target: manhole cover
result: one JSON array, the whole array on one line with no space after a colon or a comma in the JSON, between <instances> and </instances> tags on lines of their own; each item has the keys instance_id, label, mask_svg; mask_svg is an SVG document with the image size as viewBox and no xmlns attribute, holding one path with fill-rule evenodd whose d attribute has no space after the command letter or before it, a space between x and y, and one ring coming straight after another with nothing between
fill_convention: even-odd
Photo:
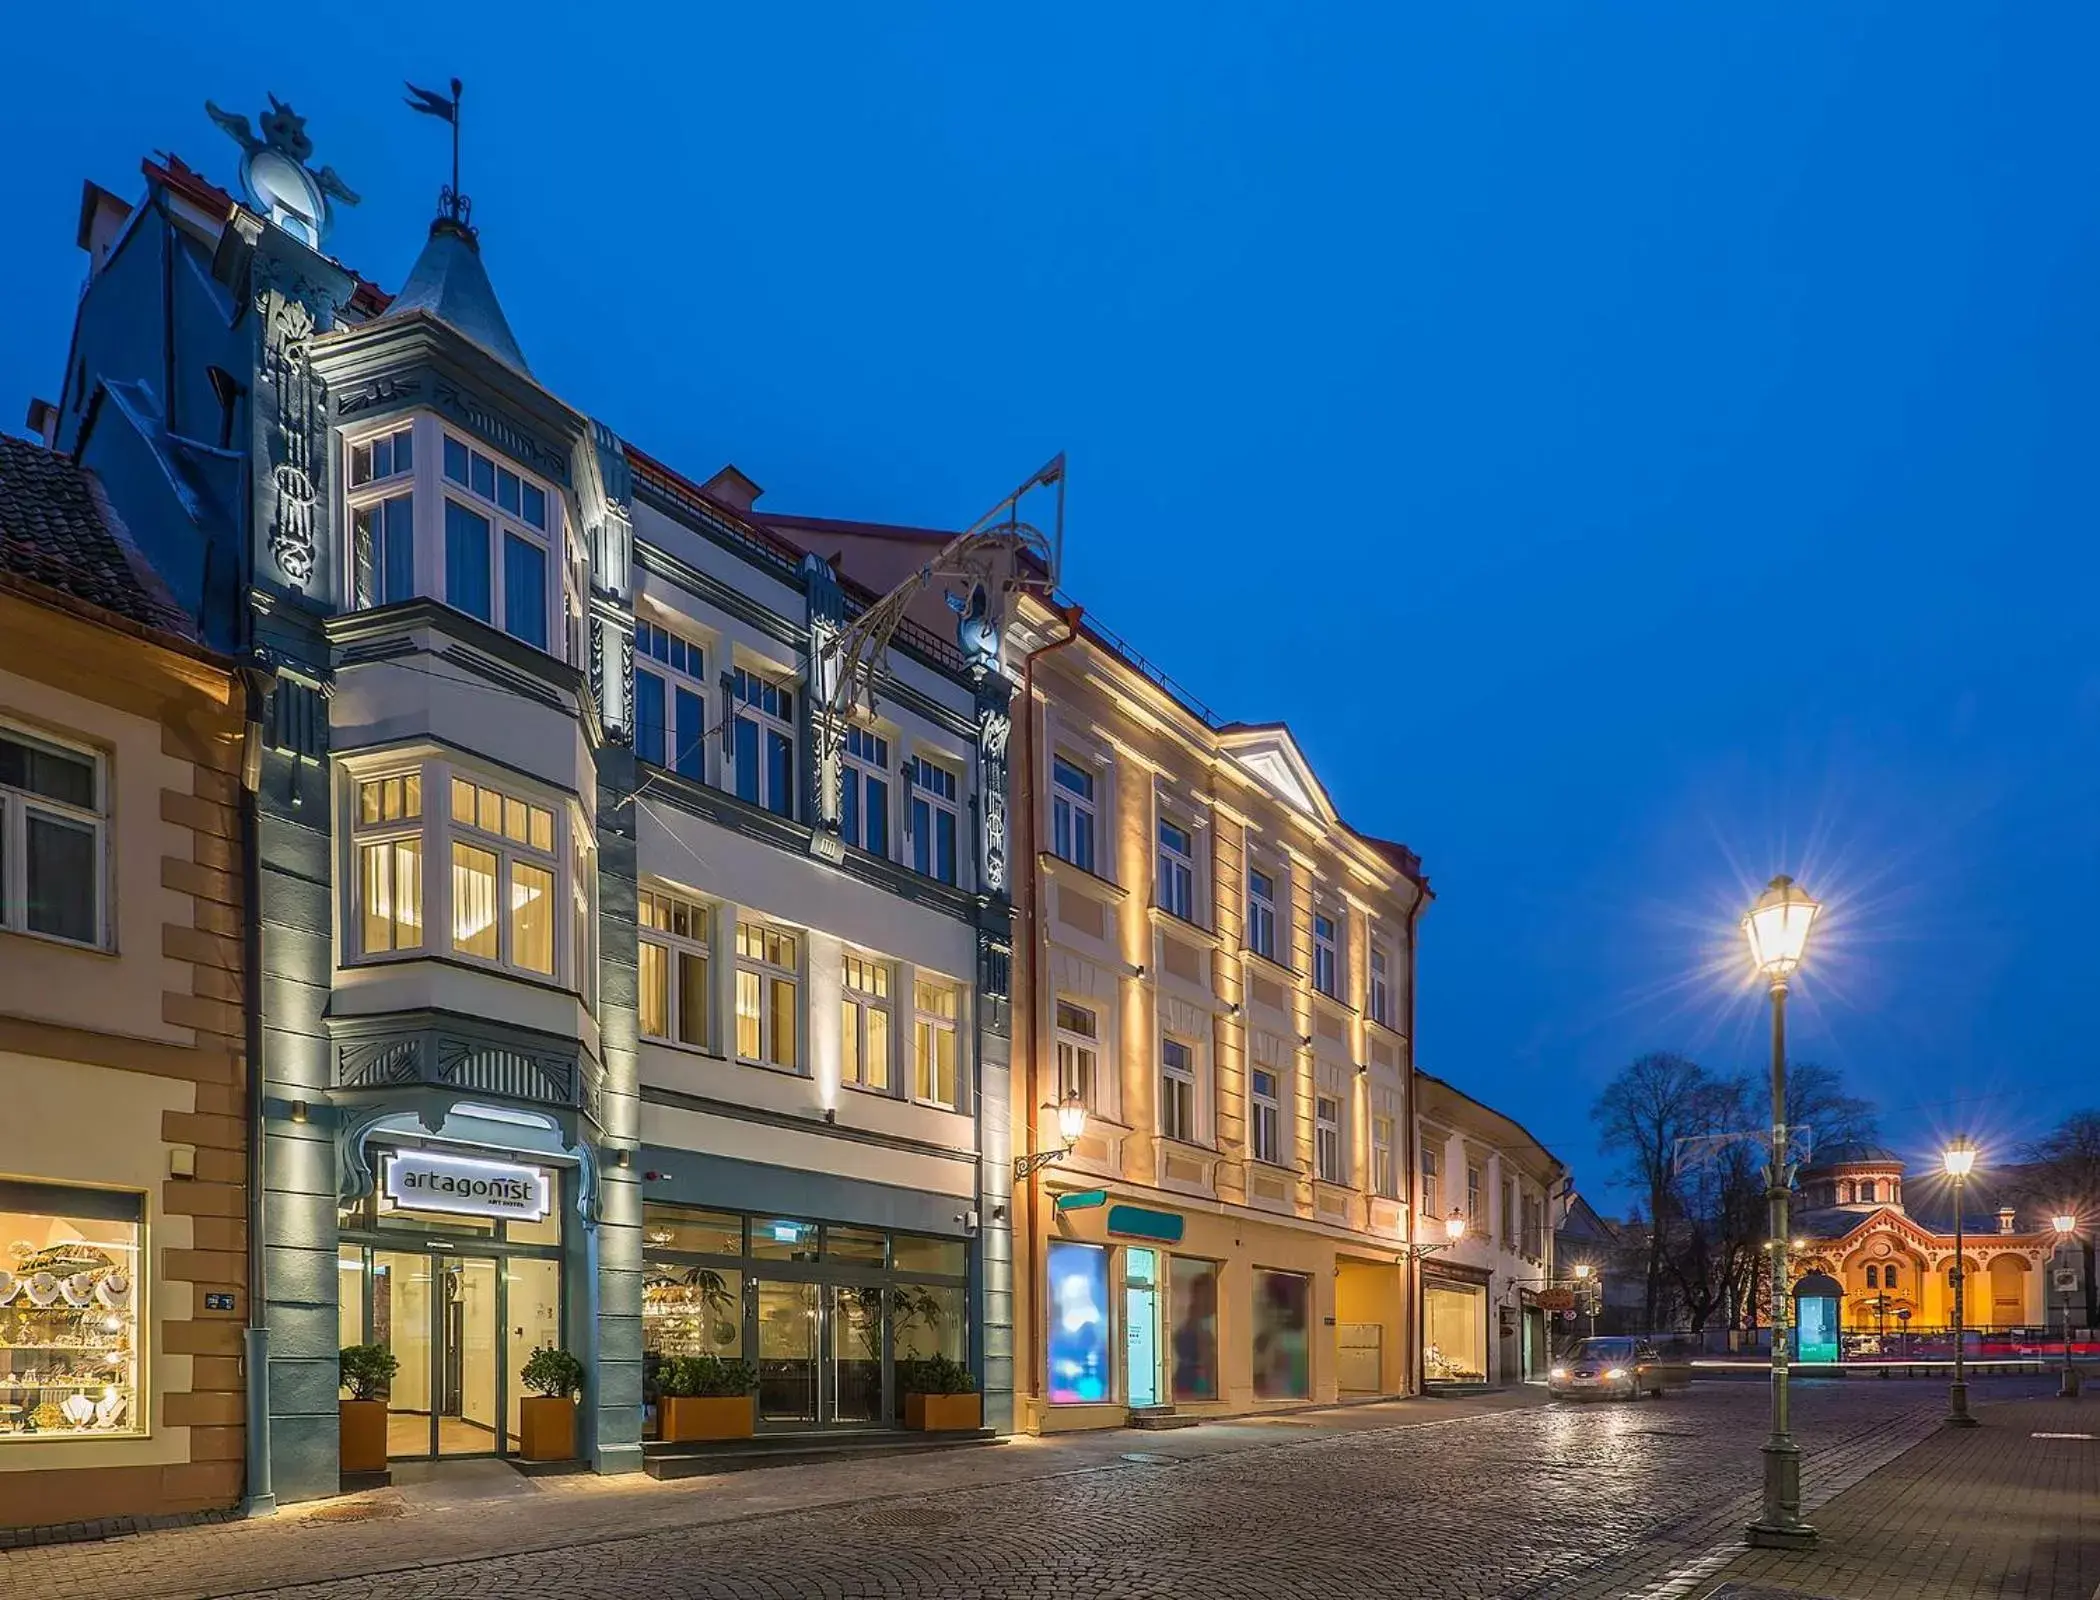
<instances>
[{"instance_id":1,"label":"manhole cover","mask_svg":"<svg viewBox=\"0 0 2100 1600\"><path fill-rule=\"evenodd\" d=\"M959 1514L956 1510L933 1506L919 1507L901 1506L869 1513L860 1519L864 1525L880 1527L921 1527L925 1528L945 1526L958 1520Z\"/></svg>"},{"instance_id":2,"label":"manhole cover","mask_svg":"<svg viewBox=\"0 0 2100 1600\"><path fill-rule=\"evenodd\" d=\"M345 1503L317 1508L302 1519L305 1523L350 1523L401 1517L406 1509L401 1503L388 1501L351 1501Z\"/></svg>"}]
</instances>

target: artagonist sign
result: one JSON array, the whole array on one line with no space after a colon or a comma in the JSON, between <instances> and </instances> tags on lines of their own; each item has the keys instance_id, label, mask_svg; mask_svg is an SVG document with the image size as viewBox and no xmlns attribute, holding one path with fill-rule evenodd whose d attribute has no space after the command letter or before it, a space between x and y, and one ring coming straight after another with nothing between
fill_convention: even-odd
<instances>
[{"instance_id":1,"label":"artagonist sign","mask_svg":"<svg viewBox=\"0 0 2100 1600\"><path fill-rule=\"evenodd\" d=\"M402 1151L391 1154L384 1163L381 1192L394 1208L482 1217L534 1221L546 1218L551 1208L551 1175L543 1168L421 1151Z\"/></svg>"}]
</instances>

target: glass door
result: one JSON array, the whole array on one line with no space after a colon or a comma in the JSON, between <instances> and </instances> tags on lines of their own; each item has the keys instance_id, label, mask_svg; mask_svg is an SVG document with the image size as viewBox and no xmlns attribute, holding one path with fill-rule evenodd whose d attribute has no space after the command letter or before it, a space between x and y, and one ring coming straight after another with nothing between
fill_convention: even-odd
<instances>
[{"instance_id":1,"label":"glass door","mask_svg":"<svg viewBox=\"0 0 2100 1600\"><path fill-rule=\"evenodd\" d=\"M819 1288L817 1284L758 1280L754 1297L757 1361L759 1376L758 1421L762 1426L813 1427L819 1420Z\"/></svg>"},{"instance_id":2,"label":"glass door","mask_svg":"<svg viewBox=\"0 0 2100 1600\"><path fill-rule=\"evenodd\" d=\"M842 1285L825 1287L828 1310L824 1325L831 1377L827 1413L830 1421L843 1425L871 1426L883 1420L883 1290L879 1287Z\"/></svg>"},{"instance_id":3,"label":"glass door","mask_svg":"<svg viewBox=\"0 0 2100 1600\"><path fill-rule=\"evenodd\" d=\"M370 1278L370 1342L387 1347L399 1364L388 1390L388 1453L390 1457L426 1457L435 1453L432 1395L432 1257L426 1252L382 1250L373 1251Z\"/></svg>"},{"instance_id":4,"label":"glass door","mask_svg":"<svg viewBox=\"0 0 2100 1600\"><path fill-rule=\"evenodd\" d=\"M1132 1408L1150 1407L1159 1403L1158 1369L1159 1365L1157 1255L1154 1250L1133 1248L1125 1251L1125 1282L1126 1398Z\"/></svg>"},{"instance_id":5,"label":"glass door","mask_svg":"<svg viewBox=\"0 0 2100 1600\"><path fill-rule=\"evenodd\" d=\"M503 1365L507 1383L507 1453L521 1450L521 1401L530 1394L522 1381L522 1369L536 1348L562 1345L560 1314L560 1262L549 1259L516 1258L504 1263L505 1287L504 1325L507 1332L507 1349Z\"/></svg>"},{"instance_id":6,"label":"glass door","mask_svg":"<svg viewBox=\"0 0 2100 1600\"><path fill-rule=\"evenodd\" d=\"M439 1288L437 1453L444 1456L497 1454L499 1344L497 1298L497 1262L489 1258L440 1258L436 1262L435 1280Z\"/></svg>"}]
</instances>

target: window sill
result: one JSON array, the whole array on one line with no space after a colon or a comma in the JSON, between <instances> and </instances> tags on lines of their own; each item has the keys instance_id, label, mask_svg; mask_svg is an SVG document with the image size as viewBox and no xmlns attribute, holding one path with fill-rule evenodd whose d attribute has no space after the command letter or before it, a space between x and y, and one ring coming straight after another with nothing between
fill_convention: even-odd
<instances>
[{"instance_id":1,"label":"window sill","mask_svg":"<svg viewBox=\"0 0 2100 1600\"><path fill-rule=\"evenodd\" d=\"M12 937L32 941L38 944L88 955L115 958L121 953L112 946L72 940L62 936L25 929L0 927L0 937Z\"/></svg>"},{"instance_id":2,"label":"window sill","mask_svg":"<svg viewBox=\"0 0 2100 1600\"><path fill-rule=\"evenodd\" d=\"M490 960L454 953L443 953L417 948L356 956L340 962L341 972L366 971L421 962L492 976L566 998L592 1009L578 990L553 978L529 971L511 968Z\"/></svg>"},{"instance_id":3,"label":"window sill","mask_svg":"<svg viewBox=\"0 0 2100 1600\"><path fill-rule=\"evenodd\" d=\"M1215 929L1173 912L1154 903L1147 906L1148 918L1155 929L1182 934L1200 941L1213 950L1222 948L1222 937Z\"/></svg>"},{"instance_id":4,"label":"window sill","mask_svg":"<svg viewBox=\"0 0 2100 1600\"><path fill-rule=\"evenodd\" d=\"M1084 891L1105 895L1114 903L1121 904L1129 898L1130 891L1123 886L1047 851L1040 851L1038 855L1039 866L1054 881L1070 884Z\"/></svg>"},{"instance_id":5,"label":"window sill","mask_svg":"<svg viewBox=\"0 0 2100 1600\"><path fill-rule=\"evenodd\" d=\"M1315 1005L1348 1019L1355 1019L1359 1014L1356 1008L1337 996L1309 985L1309 993Z\"/></svg>"},{"instance_id":6,"label":"window sill","mask_svg":"<svg viewBox=\"0 0 2100 1600\"><path fill-rule=\"evenodd\" d=\"M1239 952L1244 961L1255 965L1257 970L1264 969L1294 985L1302 981L1303 975L1294 969L1248 946L1242 946Z\"/></svg>"},{"instance_id":7,"label":"window sill","mask_svg":"<svg viewBox=\"0 0 2100 1600\"><path fill-rule=\"evenodd\" d=\"M766 1072L785 1077L800 1078L808 1076L799 1065L794 1064L784 1065L771 1063L760 1060L738 1056L732 1059L736 1065Z\"/></svg>"},{"instance_id":8,"label":"window sill","mask_svg":"<svg viewBox=\"0 0 2100 1600\"><path fill-rule=\"evenodd\" d=\"M645 1044L652 1045L723 1064L731 1064L730 1059L706 1045L694 1044L662 1036L639 1034L640 1041Z\"/></svg>"}]
</instances>

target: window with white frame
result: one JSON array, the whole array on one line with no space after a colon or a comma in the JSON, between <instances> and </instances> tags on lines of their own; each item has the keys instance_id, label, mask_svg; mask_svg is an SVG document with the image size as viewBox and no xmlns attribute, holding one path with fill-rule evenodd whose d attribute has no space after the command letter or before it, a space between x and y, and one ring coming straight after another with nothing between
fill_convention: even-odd
<instances>
[{"instance_id":1,"label":"window with white frame","mask_svg":"<svg viewBox=\"0 0 2100 1600\"><path fill-rule=\"evenodd\" d=\"M1283 1164L1282 1120L1278 1078L1274 1072L1256 1068L1251 1074L1251 1103L1252 1153L1255 1160L1275 1165Z\"/></svg>"},{"instance_id":2,"label":"window with white frame","mask_svg":"<svg viewBox=\"0 0 2100 1600\"><path fill-rule=\"evenodd\" d=\"M637 758L696 779L703 779L708 723L703 646L655 624L638 619L635 630L634 745Z\"/></svg>"},{"instance_id":3,"label":"window with white frame","mask_svg":"<svg viewBox=\"0 0 2100 1600\"><path fill-rule=\"evenodd\" d=\"M703 1048L711 1048L711 907L664 890L644 889L637 896L637 918L639 926L640 1030L647 1037Z\"/></svg>"},{"instance_id":4,"label":"window with white frame","mask_svg":"<svg viewBox=\"0 0 2100 1600\"><path fill-rule=\"evenodd\" d=\"M1096 779L1094 774L1062 756L1053 757L1052 846L1054 855L1088 872L1096 872Z\"/></svg>"},{"instance_id":5,"label":"window with white frame","mask_svg":"<svg viewBox=\"0 0 2100 1600\"><path fill-rule=\"evenodd\" d=\"M414 535L414 426L404 425L351 443L348 447L347 503L350 517L352 606L359 609L395 604L416 594Z\"/></svg>"},{"instance_id":6,"label":"window with white frame","mask_svg":"<svg viewBox=\"0 0 2100 1600\"><path fill-rule=\"evenodd\" d=\"M586 1005L595 1008L597 997L597 868L595 847L581 830L571 830L570 879L572 926L571 973L574 986Z\"/></svg>"},{"instance_id":7,"label":"window with white frame","mask_svg":"<svg viewBox=\"0 0 2100 1600\"><path fill-rule=\"evenodd\" d=\"M957 883L958 773L945 765L920 754L907 764L905 771L910 801L910 863L915 871L948 884Z\"/></svg>"},{"instance_id":8,"label":"window with white frame","mask_svg":"<svg viewBox=\"0 0 2100 1600\"><path fill-rule=\"evenodd\" d=\"M890 820L889 739L871 729L852 725L845 730L840 823L843 840L875 856L889 857Z\"/></svg>"},{"instance_id":9,"label":"window with white frame","mask_svg":"<svg viewBox=\"0 0 2100 1600\"><path fill-rule=\"evenodd\" d=\"M1059 999L1055 1005L1055 1046L1058 1074L1058 1100L1075 1093L1090 1112L1106 1115L1113 1111L1106 1094L1107 1085L1100 1071L1099 1016L1094 1009Z\"/></svg>"},{"instance_id":10,"label":"window with white frame","mask_svg":"<svg viewBox=\"0 0 2100 1600\"><path fill-rule=\"evenodd\" d=\"M1159 908L1184 921L1194 921L1195 896L1194 841L1192 831L1162 816L1158 822L1157 891Z\"/></svg>"},{"instance_id":11,"label":"window with white frame","mask_svg":"<svg viewBox=\"0 0 2100 1600\"><path fill-rule=\"evenodd\" d=\"M447 432L443 438L444 518L444 596L447 603L545 651L551 624L550 571L554 570L552 500L545 488Z\"/></svg>"},{"instance_id":12,"label":"window with white frame","mask_svg":"<svg viewBox=\"0 0 2100 1600\"><path fill-rule=\"evenodd\" d=\"M790 1070L799 1069L799 1020L800 938L796 933L764 923L742 920L737 924L736 1013L736 1054L744 1061Z\"/></svg>"},{"instance_id":13,"label":"window with white frame","mask_svg":"<svg viewBox=\"0 0 2100 1600\"><path fill-rule=\"evenodd\" d=\"M1419 1157L1422 1190L1421 1211L1423 1217L1431 1221L1440 1220L1443 1214L1441 1183L1442 1153L1425 1145Z\"/></svg>"},{"instance_id":14,"label":"window with white frame","mask_svg":"<svg viewBox=\"0 0 2100 1600\"><path fill-rule=\"evenodd\" d=\"M1331 914L1315 911L1313 918L1313 983L1316 990L1330 997L1339 997L1338 975L1339 957L1338 929L1336 920Z\"/></svg>"},{"instance_id":15,"label":"window with white frame","mask_svg":"<svg viewBox=\"0 0 2100 1600\"><path fill-rule=\"evenodd\" d=\"M1272 875L1250 865L1248 872L1248 912L1247 947L1256 954L1273 961L1277 960L1276 922L1277 892L1276 881Z\"/></svg>"},{"instance_id":16,"label":"window with white frame","mask_svg":"<svg viewBox=\"0 0 2100 1600\"><path fill-rule=\"evenodd\" d=\"M1337 1097L1315 1096L1315 1144L1316 1170L1320 1180L1338 1185L1345 1181L1341 1123L1341 1102Z\"/></svg>"},{"instance_id":17,"label":"window with white frame","mask_svg":"<svg viewBox=\"0 0 2100 1600\"><path fill-rule=\"evenodd\" d=\"M355 783L351 822L360 952L368 957L423 947L423 813L421 768L406 772L360 779Z\"/></svg>"},{"instance_id":18,"label":"window with white frame","mask_svg":"<svg viewBox=\"0 0 2100 1600\"><path fill-rule=\"evenodd\" d=\"M841 1013L841 1081L848 1085L889 1094L892 1088L891 964L871 955L849 950L843 955Z\"/></svg>"},{"instance_id":19,"label":"window with white frame","mask_svg":"<svg viewBox=\"0 0 2100 1600\"><path fill-rule=\"evenodd\" d=\"M730 691L735 710L732 738L733 792L740 798L783 816L795 815L795 774L794 691L763 679L757 673L738 666L731 674Z\"/></svg>"},{"instance_id":20,"label":"window with white frame","mask_svg":"<svg viewBox=\"0 0 2100 1600\"><path fill-rule=\"evenodd\" d=\"M1382 944L1373 942L1369 952L1369 1011L1372 1020L1387 1027L1393 1026L1391 991L1390 955Z\"/></svg>"},{"instance_id":21,"label":"window with white frame","mask_svg":"<svg viewBox=\"0 0 2100 1600\"><path fill-rule=\"evenodd\" d=\"M1466 1169L1466 1199L1465 1214L1469 1232L1477 1233L1481 1231L1481 1215L1483 1203L1483 1176L1480 1167L1469 1163Z\"/></svg>"},{"instance_id":22,"label":"window with white frame","mask_svg":"<svg viewBox=\"0 0 2100 1600\"><path fill-rule=\"evenodd\" d=\"M1161 1040L1159 1131L1165 1137L1186 1143L1198 1143L1200 1136L1198 1123L1199 1103L1194 1051L1189 1044L1170 1036Z\"/></svg>"},{"instance_id":23,"label":"window with white frame","mask_svg":"<svg viewBox=\"0 0 2100 1600\"><path fill-rule=\"evenodd\" d=\"M1395 1118L1388 1114L1376 1114L1371 1119L1372 1190L1375 1194L1392 1200L1398 1197L1398 1167L1395 1155Z\"/></svg>"},{"instance_id":24,"label":"window with white frame","mask_svg":"<svg viewBox=\"0 0 2100 1600\"><path fill-rule=\"evenodd\" d=\"M915 980L914 1096L923 1103L952 1110L960 1107L960 1050L959 1027L961 1004L959 985L938 977L920 976Z\"/></svg>"},{"instance_id":25,"label":"window with white frame","mask_svg":"<svg viewBox=\"0 0 2100 1600\"><path fill-rule=\"evenodd\" d=\"M556 931L560 911L555 896L558 859L554 852L554 816L552 810L460 776L451 778L451 824L452 952L535 975L552 977L556 969Z\"/></svg>"},{"instance_id":26,"label":"window with white frame","mask_svg":"<svg viewBox=\"0 0 2100 1600\"><path fill-rule=\"evenodd\" d=\"M0 725L0 928L91 946L106 944L106 768L101 756L10 727Z\"/></svg>"}]
</instances>

